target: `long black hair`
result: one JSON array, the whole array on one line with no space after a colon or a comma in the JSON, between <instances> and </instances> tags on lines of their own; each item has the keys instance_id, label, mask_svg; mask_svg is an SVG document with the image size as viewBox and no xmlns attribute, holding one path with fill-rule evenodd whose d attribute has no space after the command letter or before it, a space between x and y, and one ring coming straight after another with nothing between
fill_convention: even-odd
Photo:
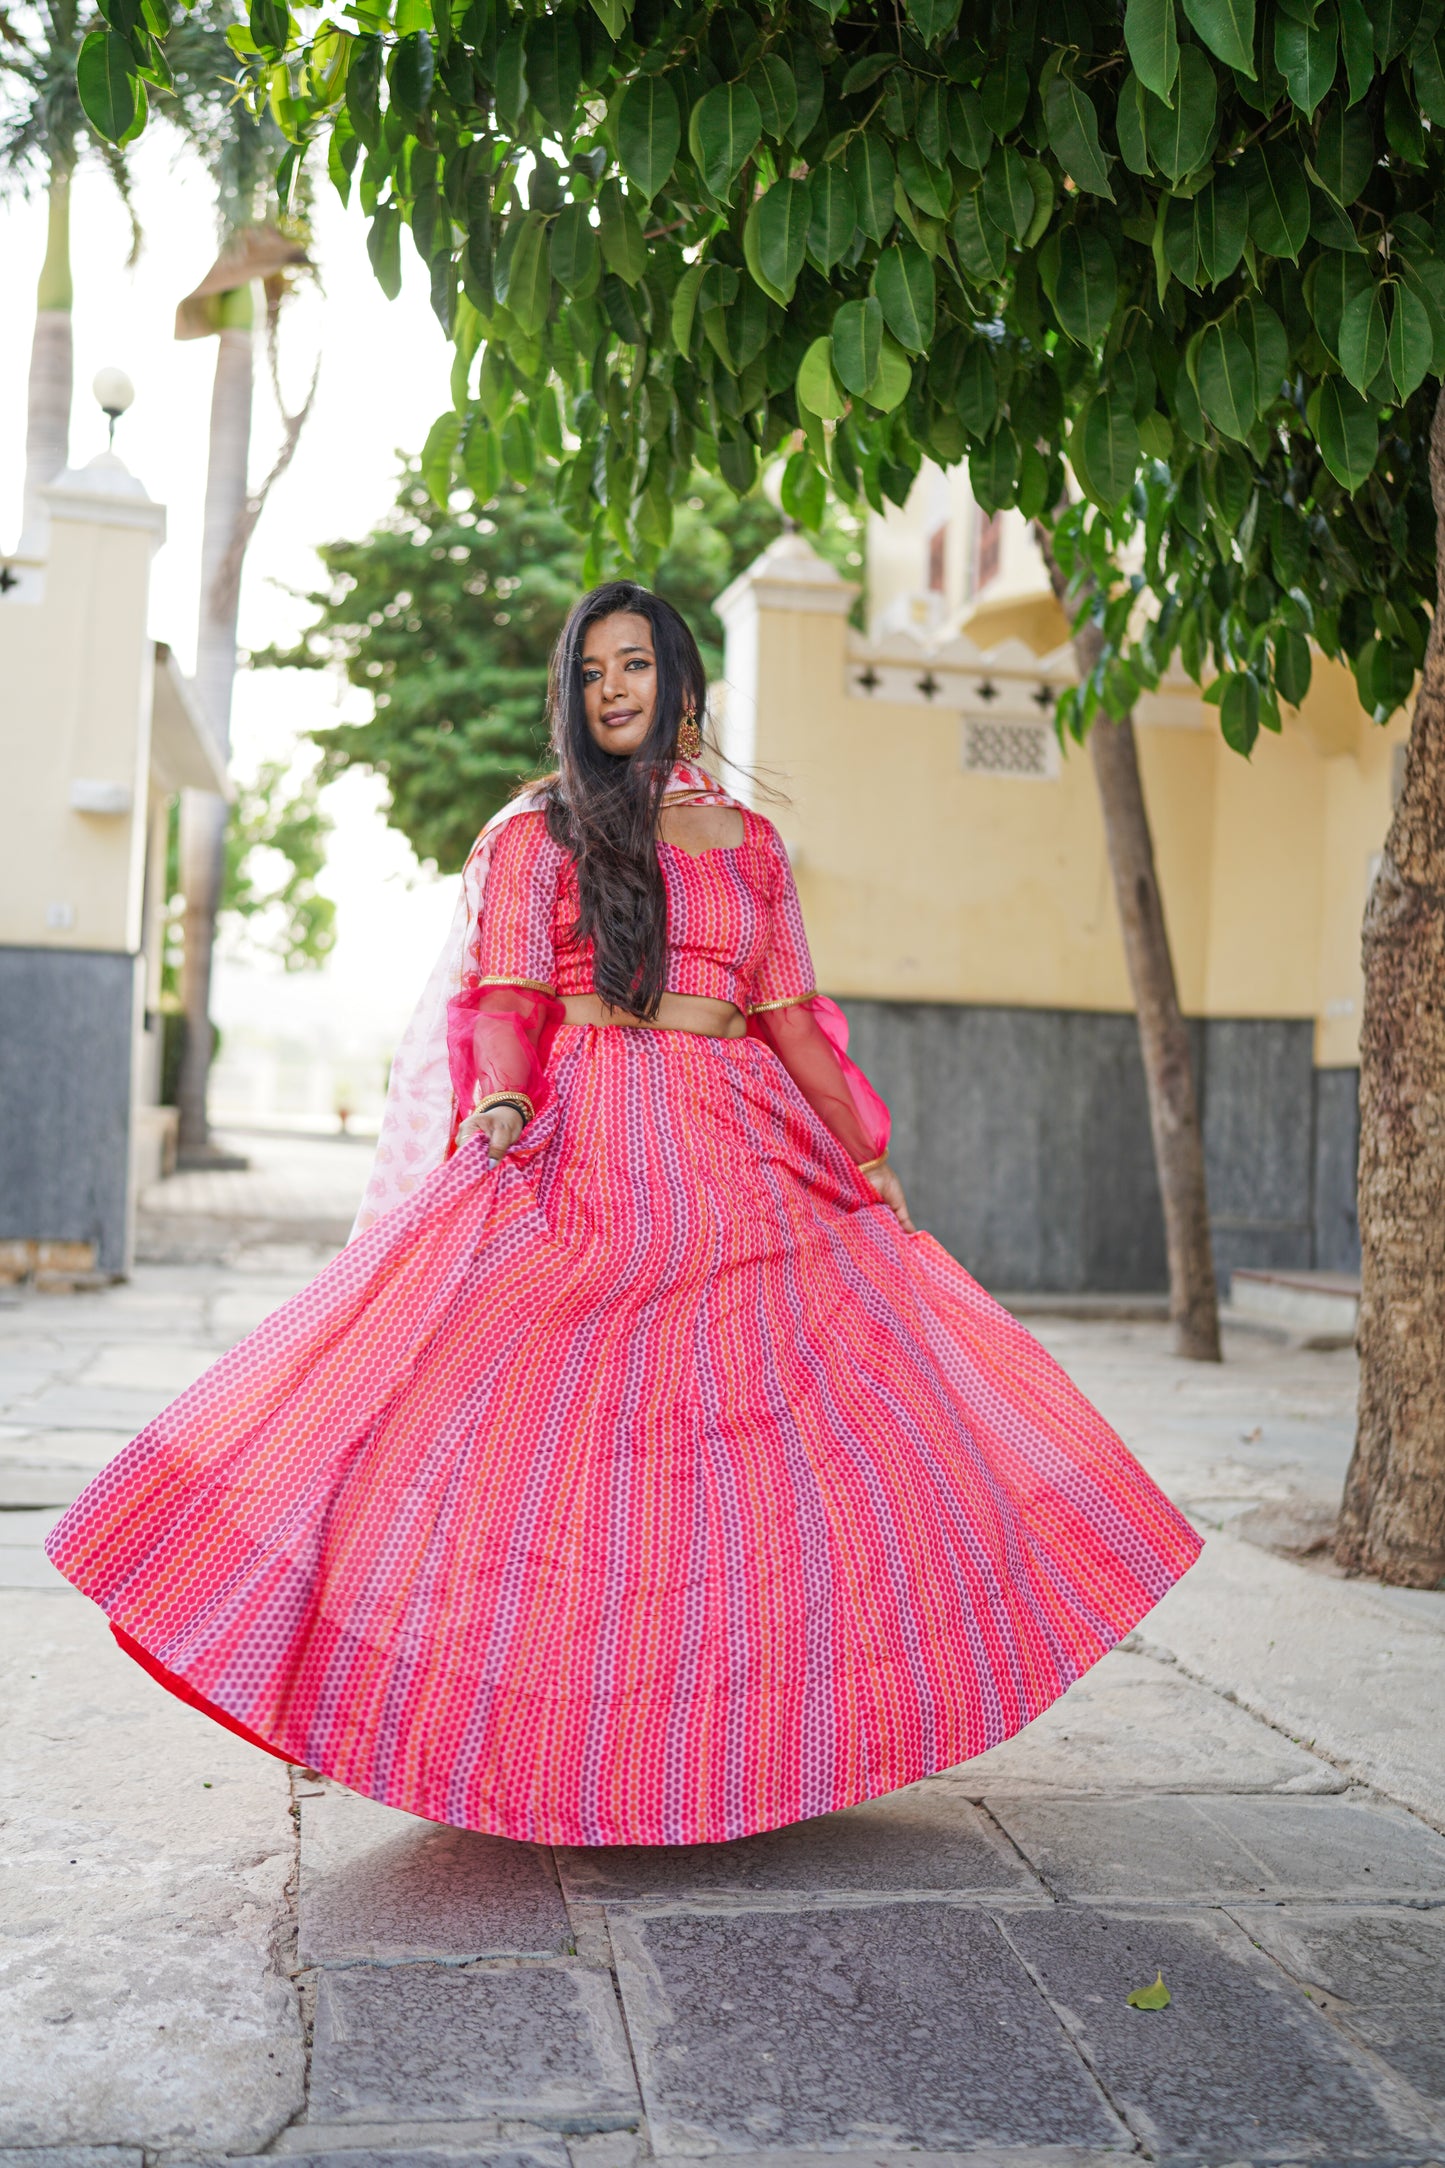
<instances>
[{"instance_id":1,"label":"long black hair","mask_svg":"<svg viewBox=\"0 0 1445 2168\"><path fill-rule=\"evenodd\" d=\"M677 755L678 728L685 714L704 717L706 677L695 639L675 607L637 583L619 580L596 587L574 604L552 652L548 690L549 722L559 770L547 789L546 816L549 833L575 860L580 899L576 936L594 943L594 989L607 1004L647 1020L656 1015L665 986L667 937L666 895L655 847L664 789ZM622 613L642 615L651 627L657 678L656 706L648 735L631 755L612 755L596 744L587 726L581 664L588 632L600 620Z\"/></svg>"}]
</instances>

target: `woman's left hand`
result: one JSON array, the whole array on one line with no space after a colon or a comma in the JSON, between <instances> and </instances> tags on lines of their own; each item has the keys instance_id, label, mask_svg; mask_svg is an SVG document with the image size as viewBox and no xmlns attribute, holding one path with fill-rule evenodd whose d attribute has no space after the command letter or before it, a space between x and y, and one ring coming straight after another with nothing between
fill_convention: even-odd
<instances>
[{"instance_id":1,"label":"woman's left hand","mask_svg":"<svg viewBox=\"0 0 1445 2168\"><path fill-rule=\"evenodd\" d=\"M866 1172L864 1177L879 1199L893 1211L904 1233L912 1234L917 1231L909 1213L905 1194L900 1180L890 1165L886 1163Z\"/></svg>"}]
</instances>

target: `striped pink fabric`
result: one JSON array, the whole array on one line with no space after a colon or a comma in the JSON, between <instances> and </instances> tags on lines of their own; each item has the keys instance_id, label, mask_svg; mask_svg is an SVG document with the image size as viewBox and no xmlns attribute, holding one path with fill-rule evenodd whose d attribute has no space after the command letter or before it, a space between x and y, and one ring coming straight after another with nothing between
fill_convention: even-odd
<instances>
[{"instance_id":1,"label":"striped pink fabric","mask_svg":"<svg viewBox=\"0 0 1445 2168\"><path fill-rule=\"evenodd\" d=\"M1148 1610L1198 1553L1198 1538L1041 1347L925 1234L906 1237L760 1041L567 1026L556 1035L548 1105L496 1168L470 1143L192 1386L94 1481L50 1537L49 1554L175 1682L294 1759L417 1815L519 1838L585 1844L730 1839L864 1799L983 1752L1036 1716Z\"/></svg>"}]
</instances>

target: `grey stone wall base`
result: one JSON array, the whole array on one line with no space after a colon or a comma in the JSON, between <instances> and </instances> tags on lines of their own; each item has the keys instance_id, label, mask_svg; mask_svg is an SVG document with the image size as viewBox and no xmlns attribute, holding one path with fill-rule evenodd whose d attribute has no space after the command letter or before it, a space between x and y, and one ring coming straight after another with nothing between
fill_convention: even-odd
<instances>
[{"instance_id":1,"label":"grey stone wall base","mask_svg":"<svg viewBox=\"0 0 1445 2168\"><path fill-rule=\"evenodd\" d=\"M124 953L0 947L0 1239L93 1243L96 1264L104 1274L127 1271L133 1028L138 988L136 959Z\"/></svg>"},{"instance_id":2,"label":"grey stone wall base","mask_svg":"<svg viewBox=\"0 0 1445 2168\"><path fill-rule=\"evenodd\" d=\"M851 1051L889 1104L893 1118L892 1155L916 1216L985 1286L1027 1294L1146 1294L1167 1288L1165 1244L1136 1021L1128 1014L849 999ZM1350 1270L1359 1263L1353 1187L1358 1133L1356 1071L1314 1071L1312 1022L1301 1019L1195 1019L1189 1030L1203 1126L1216 1268L1222 1290L1238 1266Z\"/></svg>"}]
</instances>

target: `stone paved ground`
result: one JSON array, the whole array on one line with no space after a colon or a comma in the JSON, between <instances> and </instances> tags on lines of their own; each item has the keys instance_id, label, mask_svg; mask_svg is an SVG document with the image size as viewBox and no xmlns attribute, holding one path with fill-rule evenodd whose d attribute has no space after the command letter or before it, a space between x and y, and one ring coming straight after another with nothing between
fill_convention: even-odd
<instances>
[{"instance_id":1,"label":"stone paved ground","mask_svg":"<svg viewBox=\"0 0 1445 2168\"><path fill-rule=\"evenodd\" d=\"M1199 1566L1132 1638L1021 1738L965 1767L849 1813L726 1847L552 1852L421 1824L256 1753L174 1702L115 1652L98 1613L52 1575L38 1540L79 1484L158 1406L316 1267L362 1178L361 1148L250 1139L251 1175L193 1177L156 1201L133 1283L98 1294L22 1296L0 1304L0 1688L6 1833L0 1913L0 2168L136 2168L268 2155L297 2168L631 2168L639 2159L745 2155L744 2168L1098 2168L1123 2161L1403 2164L1445 2160L1445 1598L1341 1581L1309 1553L1349 1452L1352 1361L1233 1331L1222 1372L1175 1364L1156 1324L1036 1321L1043 1336L1212 1539ZM1174 1999L1156 2013L1126 2003L1161 1971Z\"/></svg>"}]
</instances>

